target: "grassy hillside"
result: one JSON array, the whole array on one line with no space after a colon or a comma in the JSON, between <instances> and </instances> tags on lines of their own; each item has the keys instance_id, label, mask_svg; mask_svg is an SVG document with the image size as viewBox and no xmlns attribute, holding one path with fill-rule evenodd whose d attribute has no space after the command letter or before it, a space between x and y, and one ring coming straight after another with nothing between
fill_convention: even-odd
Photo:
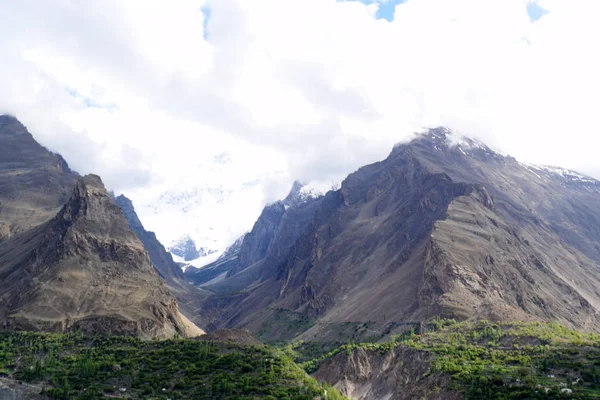
<instances>
[{"instance_id":1,"label":"grassy hillside","mask_svg":"<svg viewBox=\"0 0 600 400\"><path fill-rule=\"evenodd\" d=\"M347 344L319 355L314 354L319 349L305 344L289 345L286 350L309 372L314 372L325 362L342 353L349 356L359 349L368 351L375 357L387 354L399 348L407 348L433 355L428 372L418 379L425 383L429 376L443 374L450 377L448 390L463 393L466 399L600 399L600 337L592 333L586 334L574 331L554 323L491 323L487 321L457 323L452 320L438 320L426 327L428 331L418 336L412 332L392 337L391 341L384 343ZM313 358L307 361L306 353L312 354Z\"/></svg>"},{"instance_id":2,"label":"grassy hillside","mask_svg":"<svg viewBox=\"0 0 600 400\"><path fill-rule=\"evenodd\" d=\"M310 377L289 358L280 351L267 346L244 346L234 344L180 339L150 342L128 337L112 337L90 338L75 334L11 333L1 332L0 337L0 375L26 382L40 383L41 391L53 399L94 399L110 397L120 397L154 399L307 399L322 398L326 392L329 399L342 399L335 391L320 384Z\"/></svg>"}]
</instances>

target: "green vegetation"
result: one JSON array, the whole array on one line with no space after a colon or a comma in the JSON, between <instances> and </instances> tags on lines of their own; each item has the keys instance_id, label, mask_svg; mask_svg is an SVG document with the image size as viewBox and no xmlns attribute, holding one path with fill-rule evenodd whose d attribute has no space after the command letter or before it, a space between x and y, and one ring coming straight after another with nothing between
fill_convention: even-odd
<instances>
[{"instance_id":1,"label":"green vegetation","mask_svg":"<svg viewBox=\"0 0 600 400\"><path fill-rule=\"evenodd\" d=\"M432 368L433 372L439 371L451 375L453 380L468 398L497 399L519 398L526 399L564 398L589 399L600 398L600 339L595 333L585 334L571 330L555 323L513 323L497 324L486 321L474 323L451 323L441 329L416 338L407 339L405 345L418 349L433 352L436 356Z\"/></svg>"},{"instance_id":2,"label":"green vegetation","mask_svg":"<svg viewBox=\"0 0 600 400\"><path fill-rule=\"evenodd\" d=\"M43 383L45 394L54 399L95 399L121 395L131 398L158 399L307 399L322 398L326 392L328 399L342 399L338 392L327 386L320 384L309 376L281 351L267 346L243 346L234 344L178 339L162 341L145 341L129 337L107 337L89 338L77 333L65 334L17 333L0 332L0 373L21 381Z\"/></svg>"},{"instance_id":3,"label":"green vegetation","mask_svg":"<svg viewBox=\"0 0 600 400\"><path fill-rule=\"evenodd\" d=\"M491 323L487 321L457 323L453 320L436 319L426 327L426 332L419 336L412 331L392 337L390 341L383 343L346 344L319 355L309 360L303 360L296 350L303 345L289 346L286 353L291 354L296 351L295 357L308 372L314 372L324 360L341 352L348 354L358 348L384 355L400 346L434 354L429 372L425 376L442 373L451 377L449 389L464 392L466 399L600 399L600 337L593 333L585 334L571 330L555 323Z\"/></svg>"},{"instance_id":4,"label":"green vegetation","mask_svg":"<svg viewBox=\"0 0 600 400\"><path fill-rule=\"evenodd\" d=\"M310 319L304 313L299 313L284 309L270 309L271 315L268 321L264 322L261 328L257 334L258 338L266 342L270 342L274 338L286 340L290 339L307 330L314 325L315 321Z\"/></svg>"}]
</instances>

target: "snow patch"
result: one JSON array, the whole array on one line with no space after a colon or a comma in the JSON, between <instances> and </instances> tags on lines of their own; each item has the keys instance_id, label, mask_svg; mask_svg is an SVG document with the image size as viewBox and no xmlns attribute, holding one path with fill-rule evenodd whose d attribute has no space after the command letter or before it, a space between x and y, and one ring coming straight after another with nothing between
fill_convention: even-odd
<instances>
[{"instance_id":1,"label":"snow patch","mask_svg":"<svg viewBox=\"0 0 600 400\"><path fill-rule=\"evenodd\" d=\"M449 148L456 148L464 155L470 155L475 150L481 151L492 156L498 156L506 158L510 156L509 155L496 149L492 148L480 141L474 138L466 136L458 132L454 132L447 128L440 129L446 134L446 141Z\"/></svg>"},{"instance_id":2,"label":"snow patch","mask_svg":"<svg viewBox=\"0 0 600 400\"><path fill-rule=\"evenodd\" d=\"M184 272L190 267L194 267L195 268L200 269L218 260L224 252L224 250L220 250L222 251L217 251L206 256L197 258L197 259L186 262L186 264L182 268Z\"/></svg>"},{"instance_id":3,"label":"snow patch","mask_svg":"<svg viewBox=\"0 0 600 400\"><path fill-rule=\"evenodd\" d=\"M338 190L341 184L332 182L323 182L313 181L308 184L304 185L300 190L299 195L302 199L311 199L320 197L324 195L328 192L334 190Z\"/></svg>"},{"instance_id":4,"label":"snow patch","mask_svg":"<svg viewBox=\"0 0 600 400\"><path fill-rule=\"evenodd\" d=\"M578 172L560 167L542 165L538 165L527 163L520 163L527 169L538 177L545 180L547 179L541 177L540 174L550 177L559 178L569 183L575 183L596 185L600 185L600 181L588 176L578 173ZM592 190L586 186L587 190Z\"/></svg>"},{"instance_id":5,"label":"snow patch","mask_svg":"<svg viewBox=\"0 0 600 400\"><path fill-rule=\"evenodd\" d=\"M172 257L174 262L179 263L187 263L184 258L176 255L177 254L170 253Z\"/></svg>"}]
</instances>

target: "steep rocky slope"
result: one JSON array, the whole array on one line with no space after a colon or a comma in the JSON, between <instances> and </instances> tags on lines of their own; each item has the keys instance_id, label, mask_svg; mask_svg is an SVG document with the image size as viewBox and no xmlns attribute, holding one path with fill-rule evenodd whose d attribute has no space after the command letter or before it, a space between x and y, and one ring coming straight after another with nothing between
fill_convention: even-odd
<instances>
[{"instance_id":1,"label":"steep rocky slope","mask_svg":"<svg viewBox=\"0 0 600 400\"><path fill-rule=\"evenodd\" d=\"M78 175L70 170L65 160L59 155L51 152L39 144L21 123L14 117L7 115L0 115L0 241L38 225L53 217L69 197Z\"/></svg>"},{"instance_id":2,"label":"steep rocky slope","mask_svg":"<svg viewBox=\"0 0 600 400\"><path fill-rule=\"evenodd\" d=\"M196 284L205 285L218 282L208 282L218 277L232 277L259 261L263 260L272 251L283 252L293 244L297 237L310 223L316 207L320 204L322 198L301 192L304 185L296 181L288 195L283 201L279 201L266 205L251 231L240 238L217 261L202 268L188 268L185 273L185 277ZM232 281L228 281L227 285L231 285ZM253 280L251 272L249 278ZM247 277L242 280L247 282Z\"/></svg>"},{"instance_id":3,"label":"steep rocky slope","mask_svg":"<svg viewBox=\"0 0 600 400\"><path fill-rule=\"evenodd\" d=\"M142 244L131 230L120 209L112 201L98 176L89 175L79 179L69 201L51 221L0 244L0 278L3 283L0 306L0 315L4 328L63 331L77 329L94 332L135 335L149 337L169 337L176 333L185 336L200 332L180 315L176 301L160 281Z\"/></svg>"},{"instance_id":4,"label":"steep rocky slope","mask_svg":"<svg viewBox=\"0 0 600 400\"><path fill-rule=\"evenodd\" d=\"M284 203L268 206L244 241L236 263L218 283L204 287L215 294L205 302L203 312L213 316L212 327L243 327L276 338L300 335L304 338L323 337L325 327L353 322L373 321L380 326L424 320L436 315L467 318L554 320L582 329L599 330L600 285L597 248L600 211L600 184L592 179L575 174L555 173L553 169L537 169L497 153L477 141L458 138L442 128L434 129L406 144L397 146L386 160L359 169L345 180L340 189L318 199L286 209Z\"/></svg>"},{"instance_id":5,"label":"steep rocky slope","mask_svg":"<svg viewBox=\"0 0 600 400\"><path fill-rule=\"evenodd\" d=\"M572 331L556 323L516 323L480 321L457 322L453 320L436 319L432 324L424 324L419 335L409 332L393 337L390 342L351 344L342 346L303 363L317 378L327 381L348 397L355 400L378 399L398 400L403 399L554 399L566 398L595 399L600 393L595 373L598 356L598 335Z\"/></svg>"},{"instance_id":6,"label":"steep rocky slope","mask_svg":"<svg viewBox=\"0 0 600 400\"><path fill-rule=\"evenodd\" d=\"M100 178L91 174L83 178L70 170L62 158L39 145L25 127L13 117L0 115L0 224L3 233L0 238L0 326L7 329L48 330L58 331L78 329L98 333L108 332L149 337L170 337L175 333L186 336L200 334L200 330L179 313L178 305L158 276L142 243L131 229L122 211L114 202L105 189ZM178 270L167 268L166 264L157 261L157 268L168 279L176 277ZM149 251L156 260L162 256L160 249L149 246Z\"/></svg>"},{"instance_id":7,"label":"steep rocky slope","mask_svg":"<svg viewBox=\"0 0 600 400\"><path fill-rule=\"evenodd\" d=\"M183 273L177 264L173 260L172 256L168 253L162 244L158 241L154 232L146 231L137 215L134 207L130 199L123 195L120 195L113 199L117 205L121 208L128 223L131 228L141 241L149 255L154 267L162 278L169 283L173 284L183 279Z\"/></svg>"},{"instance_id":8,"label":"steep rocky slope","mask_svg":"<svg viewBox=\"0 0 600 400\"><path fill-rule=\"evenodd\" d=\"M194 323L200 326L204 326L204 321L199 310L200 305L203 299L207 297L207 293L189 283L184 276L180 266L173 259L171 255L158 240L155 234L146 230L139 219L131 200L123 195L121 195L115 198L115 202L122 210L131 228L140 240L148 253L153 266L160 276L165 282L171 294L175 296L179 304L182 313Z\"/></svg>"}]
</instances>

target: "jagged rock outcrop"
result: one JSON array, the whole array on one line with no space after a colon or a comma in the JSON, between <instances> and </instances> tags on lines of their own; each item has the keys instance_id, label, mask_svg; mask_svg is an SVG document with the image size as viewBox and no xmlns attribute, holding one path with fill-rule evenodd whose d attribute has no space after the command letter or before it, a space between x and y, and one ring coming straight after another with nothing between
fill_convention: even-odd
<instances>
[{"instance_id":1,"label":"jagged rock outcrop","mask_svg":"<svg viewBox=\"0 0 600 400\"><path fill-rule=\"evenodd\" d=\"M237 239L228 247L227 248L219 258L218 260L221 260L233 257L237 257L239 254L242 245L244 240L247 233L245 233Z\"/></svg>"},{"instance_id":2,"label":"jagged rock outcrop","mask_svg":"<svg viewBox=\"0 0 600 400\"><path fill-rule=\"evenodd\" d=\"M87 332L132 335L147 337L171 337L176 333L183 336L199 334L199 330L179 313L177 303L159 279L141 242L131 230L121 210L108 195L99 177L88 175L78 180L71 197L55 217L46 223L0 244L0 279L3 283L0 299L0 322L5 329L18 329L60 331L80 329Z\"/></svg>"},{"instance_id":3,"label":"jagged rock outcrop","mask_svg":"<svg viewBox=\"0 0 600 400\"><path fill-rule=\"evenodd\" d=\"M265 259L270 252L283 253L288 249L311 222L316 208L320 204L321 198L305 197L298 196L303 185L296 181L285 200L275 202L266 206L250 232L239 238L233 246L216 262L199 269L190 268L186 270L185 275L190 281L204 286L208 284L218 284L218 282L208 282L225 272L227 277L239 275L243 278L235 285L239 287L248 281L256 278L250 266ZM270 272L261 270L261 274L269 274ZM233 284L233 281L228 281L227 285ZM241 275L242 270L247 272ZM233 249L238 249L234 253Z\"/></svg>"}]
</instances>

